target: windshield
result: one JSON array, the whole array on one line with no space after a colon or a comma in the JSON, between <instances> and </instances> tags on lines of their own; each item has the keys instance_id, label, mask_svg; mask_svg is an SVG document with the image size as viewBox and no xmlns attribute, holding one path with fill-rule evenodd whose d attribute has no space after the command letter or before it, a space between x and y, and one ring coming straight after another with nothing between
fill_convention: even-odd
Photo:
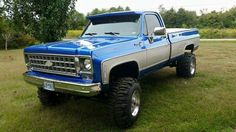
<instances>
[{"instance_id":1,"label":"windshield","mask_svg":"<svg viewBox=\"0 0 236 132\"><path fill-rule=\"evenodd\" d=\"M95 18L91 20L89 25L86 30L82 36L82 37L95 36L108 36L106 35L115 36L136 36L139 34L140 30L140 15L122 15L120 16L107 16L103 17Z\"/></svg>"}]
</instances>

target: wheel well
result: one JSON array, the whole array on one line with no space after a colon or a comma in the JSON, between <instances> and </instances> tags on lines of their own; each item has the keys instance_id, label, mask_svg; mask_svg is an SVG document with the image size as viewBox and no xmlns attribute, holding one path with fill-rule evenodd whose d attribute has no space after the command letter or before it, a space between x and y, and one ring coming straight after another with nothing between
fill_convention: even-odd
<instances>
[{"instance_id":1,"label":"wheel well","mask_svg":"<svg viewBox=\"0 0 236 132\"><path fill-rule=\"evenodd\" d=\"M194 44L189 44L191 45L186 46L185 50L191 50L191 54L194 50Z\"/></svg>"},{"instance_id":2,"label":"wheel well","mask_svg":"<svg viewBox=\"0 0 236 132\"><path fill-rule=\"evenodd\" d=\"M113 78L114 79L121 77L129 77L138 78L139 72L139 68L137 62L133 61L132 62L128 62L121 64L118 65L112 68L110 74L110 82Z\"/></svg>"}]
</instances>

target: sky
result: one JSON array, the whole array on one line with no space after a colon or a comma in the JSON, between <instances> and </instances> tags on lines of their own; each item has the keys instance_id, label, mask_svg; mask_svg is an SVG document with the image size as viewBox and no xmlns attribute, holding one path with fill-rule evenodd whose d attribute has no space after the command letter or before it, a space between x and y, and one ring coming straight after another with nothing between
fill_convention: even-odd
<instances>
[{"instance_id":1,"label":"sky","mask_svg":"<svg viewBox=\"0 0 236 132\"><path fill-rule=\"evenodd\" d=\"M107 9L111 7L116 7L120 6L124 7L128 6L132 9L130 10L139 11L158 11L158 7L161 5L167 9L173 8L177 9L182 8L184 8L188 10L196 11L199 16L201 10L205 10L205 12L209 12L214 10L219 11L224 11L229 9L234 6L236 6L236 0L186 0L78 0L76 3L76 10L82 13L86 14L91 11L95 8L101 9L103 8Z\"/></svg>"}]
</instances>

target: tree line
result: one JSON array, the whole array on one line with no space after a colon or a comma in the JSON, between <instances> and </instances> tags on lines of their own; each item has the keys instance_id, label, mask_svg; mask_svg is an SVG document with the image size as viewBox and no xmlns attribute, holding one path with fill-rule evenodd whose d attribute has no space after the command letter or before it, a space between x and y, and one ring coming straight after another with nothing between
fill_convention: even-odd
<instances>
[{"instance_id":1,"label":"tree line","mask_svg":"<svg viewBox=\"0 0 236 132\"><path fill-rule=\"evenodd\" d=\"M203 28L215 28L219 29L224 28L236 28L236 7L234 7L226 11L218 11L220 12L213 11L209 13L205 13L204 11L201 11L201 15L197 15L196 11L190 11L183 8L178 8L180 9L176 10L173 8L166 10L163 6L159 6L159 11L165 21L166 27L171 28L191 28L193 27L202 29ZM130 9L129 7L123 8L119 6L118 8L113 7L109 9L95 9L91 12L86 15L83 14L78 12L79 11L74 10L73 15L71 15L71 19L69 22L70 28L68 29L74 30L78 29L76 30L83 29L87 22L86 17L86 16L99 14L108 12L123 11L129 11Z\"/></svg>"},{"instance_id":2,"label":"tree line","mask_svg":"<svg viewBox=\"0 0 236 132\"><path fill-rule=\"evenodd\" d=\"M94 15L109 12L124 11L128 11L131 9L128 7L122 7L120 6L107 9L95 9L87 14L83 14L75 10L75 4L76 0L55 0L51 1L39 0L3 0L3 5L0 9L0 49L6 48L20 48L38 43L52 42L60 40L65 36L68 30L82 30L88 22L86 17L90 15ZM219 29L224 28L236 28L236 7L232 8L227 11L222 11L218 12L214 11L207 13L202 12L200 16L197 15L195 11L189 11L182 8L176 10L172 8L170 9L166 9L160 5L159 9L162 16L165 22L167 27L180 28L187 28L191 27L202 28L215 28Z\"/></svg>"},{"instance_id":3,"label":"tree line","mask_svg":"<svg viewBox=\"0 0 236 132\"><path fill-rule=\"evenodd\" d=\"M175 28L181 27L185 28L186 27L194 27L202 29L203 28L215 28L219 29L224 28L235 28L236 26L236 7L234 7L226 11L218 11L220 12L213 11L209 13L205 13L204 11L201 11L201 15L199 17L195 11L190 11L186 10L183 8L176 10L172 8L168 10L161 6L160 5L159 9L162 16L165 22L167 27L177 27Z\"/></svg>"}]
</instances>

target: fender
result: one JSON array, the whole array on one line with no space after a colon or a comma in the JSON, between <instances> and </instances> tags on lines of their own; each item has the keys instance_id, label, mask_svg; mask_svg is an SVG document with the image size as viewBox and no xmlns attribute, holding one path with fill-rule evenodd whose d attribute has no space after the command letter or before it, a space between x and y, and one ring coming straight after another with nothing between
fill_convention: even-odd
<instances>
[{"instance_id":1,"label":"fender","mask_svg":"<svg viewBox=\"0 0 236 132\"><path fill-rule=\"evenodd\" d=\"M111 59L103 61L102 64L101 70L102 72L102 83L105 84L109 84L110 74L111 70L117 66L127 63L134 62L138 65L138 70L140 73L139 69L140 71L140 67L142 67L139 62L141 60L134 59L130 59L136 54L132 54L132 55L125 56ZM143 56L138 56L141 57Z\"/></svg>"}]
</instances>

